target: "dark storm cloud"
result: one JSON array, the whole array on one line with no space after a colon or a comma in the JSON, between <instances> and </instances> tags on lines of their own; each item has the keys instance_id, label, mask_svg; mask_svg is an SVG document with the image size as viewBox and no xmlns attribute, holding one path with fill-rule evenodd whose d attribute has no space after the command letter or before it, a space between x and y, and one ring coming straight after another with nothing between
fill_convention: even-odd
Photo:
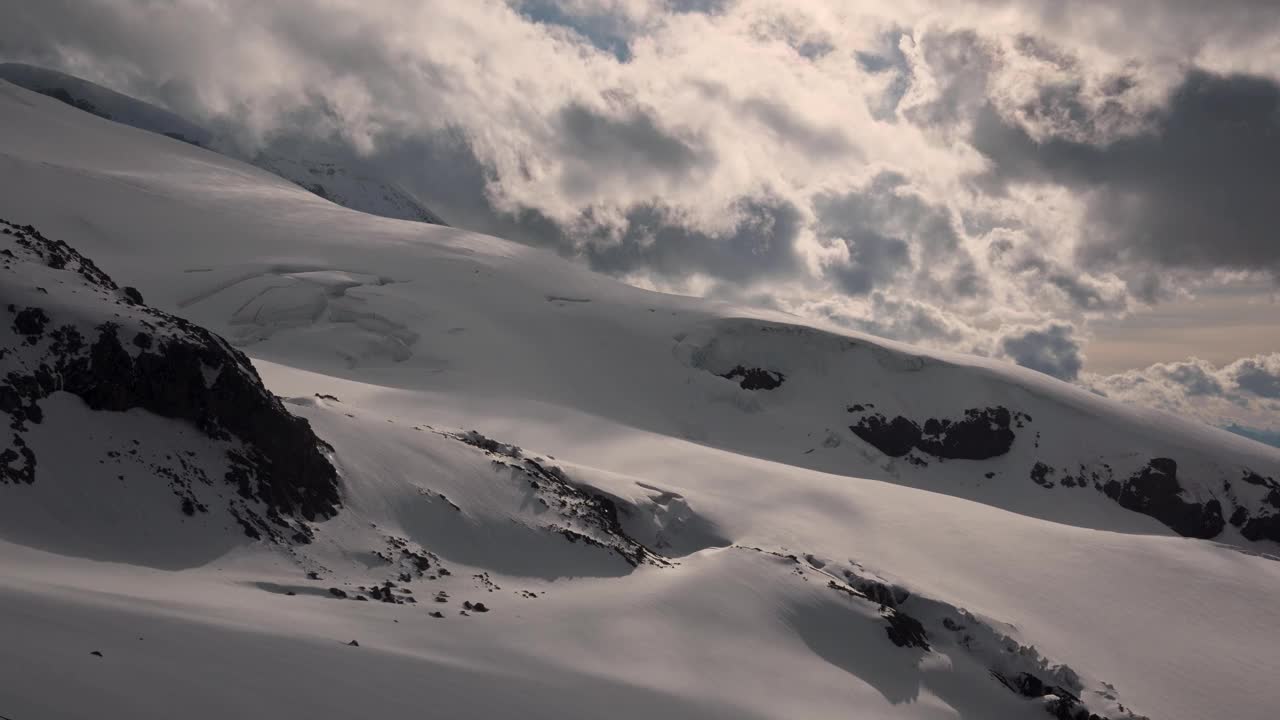
<instances>
[{"instance_id":1,"label":"dark storm cloud","mask_svg":"<svg viewBox=\"0 0 1280 720\"><path fill-rule=\"evenodd\" d=\"M816 220L815 232L823 242L841 242L848 249L849 263L828 268L828 273L847 294L864 295L913 269L911 250L913 246L939 264L952 259L959 249L960 239L946 209L929 204L905 186L905 178L892 173L881 173L863 190L837 195L819 195L812 201ZM969 271L954 284L956 289L976 291L979 281Z\"/></svg>"},{"instance_id":2,"label":"dark storm cloud","mask_svg":"<svg viewBox=\"0 0 1280 720\"><path fill-rule=\"evenodd\" d=\"M1133 23L1145 22L1148 26L1162 24L1207 22L1240 30L1267 33L1268 24L1275 21L1276 5L1274 0L1129 0L1120 3L1113 0L980 0L981 4L997 8L1013 8L1038 14L1049 28L1068 25L1085 15L1101 10L1109 12L1102 17L1111 20L1117 15ZM1126 24L1125 29L1137 26Z\"/></svg>"},{"instance_id":3,"label":"dark storm cloud","mask_svg":"<svg viewBox=\"0 0 1280 720\"><path fill-rule=\"evenodd\" d=\"M990 107L978 117L973 136L974 146L993 161L996 180L1060 183L1084 192L1095 236L1085 243L1082 259L1092 264L1128 260L1144 261L1163 266L1194 269L1280 270L1280 204L1275 193L1280 186L1280 86L1266 79L1242 75L1222 76L1193 70L1171 96L1167 108L1154 117L1152 130L1102 146L1052 137L1038 144L1022 128L1004 120Z\"/></svg>"},{"instance_id":4,"label":"dark storm cloud","mask_svg":"<svg viewBox=\"0 0 1280 720\"><path fill-rule=\"evenodd\" d=\"M687 228L676 213L662 205L648 204L631 208L626 215L626 230L618 237L597 237L577 246L593 269L614 274L625 274L643 271L674 279L700 274L724 281L743 283L763 278L786 276L797 272L799 263L794 244L802 224L799 210L788 201L777 198L741 198L735 204L739 221L732 231L719 236Z\"/></svg>"},{"instance_id":5,"label":"dark storm cloud","mask_svg":"<svg viewBox=\"0 0 1280 720\"><path fill-rule=\"evenodd\" d=\"M677 211L656 203L639 204L626 210L624 228L620 233L609 223L595 223L588 211L568 228L536 209L525 207L512 211L496 208L485 189L498 178L494 169L480 162L461 129L437 132L403 144L374 158L379 167L396 169L393 177L421 196L432 198L432 208L456 225L542 247L586 261L596 271L617 275L644 273L675 280L699 274L724 282L745 283L763 278L788 276L800 271L794 243L803 223L800 211L790 202L773 196L741 198L732 205L739 220L731 231L717 235L688 228Z\"/></svg>"},{"instance_id":6,"label":"dark storm cloud","mask_svg":"<svg viewBox=\"0 0 1280 720\"><path fill-rule=\"evenodd\" d=\"M841 129L830 127L818 127L806 122L797 116L783 104L776 101L756 97L745 100L738 104L741 110L764 125L785 142L797 146L810 156L820 157L853 153L853 146Z\"/></svg>"},{"instance_id":7,"label":"dark storm cloud","mask_svg":"<svg viewBox=\"0 0 1280 720\"><path fill-rule=\"evenodd\" d=\"M1088 312L1097 312L1123 310L1127 304L1127 296L1102 288L1086 275L1038 253L1027 238L1022 238L1018 245L1008 236L993 241L987 250L992 263L1008 270L1031 286L1046 286L1056 289L1068 300L1075 309Z\"/></svg>"},{"instance_id":8,"label":"dark storm cloud","mask_svg":"<svg viewBox=\"0 0 1280 720\"><path fill-rule=\"evenodd\" d=\"M1248 359L1237 362L1234 366L1234 379L1238 387L1261 397L1272 399L1280 399L1280 366L1272 368L1254 359Z\"/></svg>"},{"instance_id":9,"label":"dark storm cloud","mask_svg":"<svg viewBox=\"0 0 1280 720\"><path fill-rule=\"evenodd\" d=\"M638 109L631 109L619 118L598 112L581 104L572 103L562 108L556 119L559 141L570 163L562 179L563 188L570 193L586 192L603 175L653 173L672 176L683 175L698 165L714 162L709 150L698 148L660 127L651 113Z\"/></svg>"},{"instance_id":10,"label":"dark storm cloud","mask_svg":"<svg viewBox=\"0 0 1280 720\"><path fill-rule=\"evenodd\" d=\"M1063 324L1053 324L1041 329L1031 330L1018 334L1006 336L1001 340L1001 348L1005 355L1020 365L1064 380L1073 381L1078 377L1083 364L1079 345L1073 337L1073 327Z\"/></svg>"},{"instance_id":11,"label":"dark storm cloud","mask_svg":"<svg viewBox=\"0 0 1280 720\"><path fill-rule=\"evenodd\" d=\"M852 237L842 238L849 250L849 262L847 266L835 268L831 272L844 292L853 295L864 295L874 289L878 284L892 280L899 271L910 266L909 246L904 240L885 236L871 230L862 230Z\"/></svg>"},{"instance_id":12,"label":"dark storm cloud","mask_svg":"<svg viewBox=\"0 0 1280 720\"><path fill-rule=\"evenodd\" d=\"M1062 292L1072 303L1077 308L1083 310L1113 310L1124 306L1123 298L1116 300L1106 297L1100 289L1094 286L1081 276L1062 271L1048 273L1045 278L1048 283Z\"/></svg>"},{"instance_id":13,"label":"dark storm cloud","mask_svg":"<svg viewBox=\"0 0 1280 720\"><path fill-rule=\"evenodd\" d=\"M1215 396L1222 395L1224 391L1223 385L1212 373L1214 369L1206 366L1202 363L1187 362L1185 363L1176 363L1164 366L1163 373L1170 380L1182 386L1188 396L1197 396L1206 395Z\"/></svg>"}]
</instances>

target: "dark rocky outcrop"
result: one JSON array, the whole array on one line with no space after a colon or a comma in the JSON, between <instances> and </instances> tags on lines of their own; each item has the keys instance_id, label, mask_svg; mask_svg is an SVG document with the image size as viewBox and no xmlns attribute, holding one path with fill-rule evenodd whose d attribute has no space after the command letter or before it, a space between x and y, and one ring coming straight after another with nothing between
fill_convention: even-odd
<instances>
[{"instance_id":1,"label":"dark rocky outcrop","mask_svg":"<svg viewBox=\"0 0 1280 720\"><path fill-rule=\"evenodd\" d=\"M1273 479L1249 470L1244 470L1242 480L1247 484L1261 488L1264 493L1257 509L1252 514L1243 506L1238 506L1231 516L1231 524L1239 528L1242 536L1251 541L1268 540L1280 543L1280 483Z\"/></svg>"},{"instance_id":2,"label":"dark rocky outcrop","mask_svg":"<svg viewBox=\"0 0 1280 720\"><path fill-rule=\"evenodd\" d=\"M924 422L922 436L918 445L921 450L940 458L980 460L999 456L1008 452L1016 437L1010 426L1015 415L1001 405L996 407L967 409L963 418L955 421L944 419L929 419Z\"/></svg>"},{"instance_id":3,"label":"dark rocky outcrop","mask_svg":"<svg viewBox=\"0 0 1280 720\"><path fill-rule=\"evenodd\" d=\"M886 631L890 640L898 647L914 647L926 650L930 649L926 632L922 624L914 618L898 610L883 608L882 615L888 623Z\"/></svg>"},{"instance_id":4,"label":"dark rocky outcrop","mask_svg":"<svg viewBox=\"0 0 1280 720\"><path fill-rule=\"evenodd\" d=\"M1037 461L1032 468L1030 472L1030 479L1037 484L1045 488L1053 488L1055 483L1048 478L1056 473L1054 468L1042 462Z\"/></svg>"},{"instance_id":5,"label":"dark rocky outcrop","mask_svg":"<svg viewBox=\"0 0 1280 720\"><path fill-rule=\"evenodd\" d=\"M591 487L575 483L564 470L541 458L527 457L522 449L514 445L498 442L474 430L462 433L442 433L448 437L487 452L496 465L509 468L514 478L527 484L536 502L553 511L552 522L543 521L543 529L556 533L573 543L582 543L614 552L633 567L645 564L664 566L669 564L668 560L628 534L621 524L617 501Z\"/></svg>"},{"instance_id":6,"label":"dark rocky outcrop","mask_svg":"<svg viewBox=\"0 0 1280 720\"><path fill-rule=\"evenodd\" d=\"M1251 518L1245 521L1240 529L1241 534L1248 540L1256 541L1265 539L1280 543L1280 513Z\"/></svg>"},{"instance_id":7,"label":"dark rocky outcrop","mask_svg":"<svg viewBox=\"0 0 1280 720\"><path fill-rule=\"evenodd\" d=\"M1125 508L1151 516L1184 537L1207 538L1217 537L1225 524L1220 503L1216 498L1200 503L1185 500L1177 476L1177 463L1169 458L1154 458L1125 481L1110 480L1103 487L1103 492Z\"/></svg>"},{"instance_id":8,"label":"dark rocky outcrop","mask_svg":"<svg viewBox=\"0 0 1280 720\"><path fill-rule=\"evenodd\" d=\"M747 390L771 390L775 389L783 384L785 377L782 373L758 368L747 368L741 365L737 365L727 373L719 376L727 379L739 381L740 387Z\"/></svg>"},{"instance_id":9,"label":"dark rocky outcrop","mask_svg":"<svg viewBox=\"0 0 1280 720\"><path fill-rule=\"evenodd\" d=\"M185 320L144 305L136 289L119 287L91 261L63 242L48 239L33 228L0 220L0 242L4 247L0 288L14 333L12 341L0 341L0 412L9 416L10 447L0 450L0 481L36 482L36 459L22 438L30 425L42 422L41 400L56 391L70 392L95 411L120 412L137 408L192 425L211 440L225 444L229 468L225 477L245 502L231 512L248 536L307 541L311 530L286 518L317 520L332 516L341 504L336 472L321 450L325 447L305 420L291 415L265 387L248 359L216 335ZM22 280L50 268L67 279L55 279L69 294L50 299L31 293ZM190 514L205 507L187 494L179 507Z\"/></svg>"},{"instance_id":10,"label":"dark rocky outcrop","mask_svg":"<svg viewBox=\"0 0 1280 720\"><path fill-rule=\"evenodd\" d=\"M862 418L857 424L849 427L854 434L887 455L893 457L903 457L919 443L922 432L918 425L905 417L897 416L888 421L883 414L875 413Z\"/></svg>"},{"instance_id":11,"label":"dark rocky outcrop","mask_svg":"<svg viewBox=\"0 0 1280 720\"><path fill-rule=\"evenodd\" d=\"M857 436L891 457L904 457L914 448L939 458L981 460L1003 455L1010 450L1015 439L1014 427L1022 427L1031 417L1018 412L1012 412L1002 406L966 409L962 419L928 418L922 425L901 415L889 419L881 413L871 412L862 405L851 405L847 411L863 415L850 429Z\"/></svg>"},{"instance_id":12,"label":"dark rocky outcrop","mask_svg":"<svg viewBox=\"0 0 1280 720\"><path fill-rule=\"evenodd\" d=\"M1049 714L1059 720L1105 720L1101 716L1089 712L1080 702L1080 698L1065 688L1045 683L1032 673L1022 672L1007 676L994 670L990 674L1011 691L1028 698L1043 698L1047 700L1045 707Z\"/></svg>"}]
</instances>

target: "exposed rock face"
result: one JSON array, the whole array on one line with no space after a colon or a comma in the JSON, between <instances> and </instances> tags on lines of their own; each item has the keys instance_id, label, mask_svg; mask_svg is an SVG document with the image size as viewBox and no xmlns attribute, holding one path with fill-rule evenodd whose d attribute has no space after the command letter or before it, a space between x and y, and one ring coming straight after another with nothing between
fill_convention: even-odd
<instances>
[{"instance_id":1,"label":"exposed rock face","mask_svg":"<svg viewBox=\"0 0 1280 720\"><path fill-rule=\"evenodd\" d=\"M1047 684L1032 673L1020 672L1010 676L1006 676L996 671L991 671L994 677L1013 692L1028 698L1042 698L1046 699L1045 708L1052 716L1061 720L1104 720L1101 716L1091 713L1081 704L1078 697L1065 688Z\"/></svg>"},{"instance_id":2,"label":"exposed rock face","mask_svg":"<svg viewBox=\"0 0 1280 720\"><path fill-rule=\"evenodd\" d=\"M905 455L919 443L922 433L920 427L912 421L902 416L897 416L888 421L883 414L876 413L862 418L857 424L849 427L857 436L875 447L885 454L892 457L901 457Z\"/></svg>"},{"instance_id":3,"label":"exposed rock face","mask_svg":"<svg viewBox=\"0 0 1280 720\"><path fill-rule=\"evenodd\" d=\"M898 647L914 647L929 650L928 638L923 626L918 620L899 611L886 608L881 611L888 623L887 634L890 640Z\"/></svg>"},{"instance_id":4,"label":"exposed rock face","mask_svg":"<svg viewBox=\"0 0 1280 720\"><path fill-rule=\"evenodd\" d=\"M1042 462L1036 462L1030 472L1030 478L1037 484L1047 489L1053 488L1055 483L1049 478L1054 475L1056 471L1051 467Z\"/></svg>"},{"instance_id":5,"label":"exposed rock face","mask_svg":"<svg viewBox=\"0 0 1280 720\"><path fill-rule=\"evenodd\" d=\"M531 498L549 510L546 518L541 520L542 529L557 533L573 544L579 542L613 552L633 567L644 564L664 567L670 564L668 559L652 550L626 532L619 519L619 509L615 500L589 487L577 484L560 468L541 458L528 457L521 448L489 438L474 430L462 433L441 433L446 436L485 451L497 465L511 468L514 478L528 485Z\"/></svg>"},{"instance_id":6,"label":"exposed rock face","mask_svg":"<svg viewBox=\"0 0 1280 720\"><path fill-rule=\"evenodd\" d=\"M732 380L737 380L742 388L748 390L772 390L782 385L785 377L782 373L758 368L747 368L741 365L737 365L732 370L720 376Z\"/></svg>"},{"instance_id":7,"label":"exposed rock face","mask_svg":"<svg viewBox=\"0 0 1280 720\"><path fill-rule=\"evenodd\" d=\"M1153 517L1183 536L1199 538L1212 538L1220 533L1225 523L1220 502L1215 498L1203 503L1190 502L1183 499L1183 490L1178 481L1176 461L1168 458L1154 458L1125 481L1111 480L1103 486L1104 493L1124 507Z\"/></svg>"},{"instance_id":8,"label":"exposed rock face","mask_svg":"<svg viewBox=\"0 0 1280 720\"><path fill-rule=\"evenodd\" d=\"M966 409L964 418L957 421L929 419L923 424L923 434L919 444L920 449L941 458L981 460L999 456L1008 452L1014 442L1015 434L1010 428L1014 416L1008 409L999 407Z\"/></svg>"},{"instance_id":9,"label":"exposed rock face","mask_svg":"<svg viewBox=\"0 0 1280 720\"><path fill-rule=\"evenodd\" d=\"M898 647L905 649L938 650L946 654L963 651L985 666L992 677L1010 691L1024 697L1039 699L1049 715L1060 720L1147 720L1118 704L1114 688L1106 685L1090 688L1070 666L1052 662L1033 646L1024 646L984 619L950 603L911 593L871 574L852 559L849 565L805 555L808 566L803 572L828 577L827 587L857 602L864 601L878 604L889 640ZM747 547L798 563L799 557ZM1090 706L1107 712L1105 716L1091 711Z\"/></svg>"},{"instance_id":10,"label":"exposed rock face","mask_svg":"<svg viewBox=\"0 0 1280 720\"><path fill-rule=\"evenodd\" d=\"M1245 471L1242 478L1245 483L1262 488L1265 492L1260 507L1253 516L1243 506L1237 507L1231 518L1232 524L1240 528L1241 534L1247 539L1254 541L1265 539L1280 542L1280 483L1269 477L1264 477L1252 471Z\"/></svg>"},{"instance_id":11,"label":"exposed rock face","mask_svg":"<svg viewBox=\"0 0 1280 720\"><path fill-rule=\"evenodd\" d=\"M848 407L848 412L863 414L858 423L849 427L857 436L891 457L903 457L914 448L939 458L981 460L995 457L1008 453L1016 437L1011 426L1021 427L1032 419L1027 414L1010 411L1002 406L966 409L963 418L958 420L929 418L924 421L923 426L901 415L888 420L882 413L868 411L862 404Z\"/></svg>"},{"instance_id":12,"label":"exposed rock face","mask_svg":"<svg viewBox=\"0 0 1280 720\"><path fill-rule=\"evenodd\" d=\"M249 360L216 335L189 322L144 305L140 294L132 288L121 289L89 260L63 242L50 240L31 227L0 221L0 300L13 333L0 344L0 412L8 415L11 438L0 454L0 481L32 483L38 481L37 458L22 438L29 426L43 421L40 400L57 391L73 393L93 410L119 412L135 408L191 424L210 439L225 444L230 467L225 477L246 503L232 513L250 537L309 539L310 529L289 519L318 520L335 514L340 503L337 475L307 422L288 413L281 402L265 389ZM187 496L180 507L188 515L204 507Z\"/></svg>"}]
</instances>

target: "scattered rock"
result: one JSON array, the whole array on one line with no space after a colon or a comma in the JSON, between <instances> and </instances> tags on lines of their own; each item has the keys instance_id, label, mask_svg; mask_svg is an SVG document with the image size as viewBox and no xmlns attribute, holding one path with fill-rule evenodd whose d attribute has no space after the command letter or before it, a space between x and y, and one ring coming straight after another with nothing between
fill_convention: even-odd
<instances>
[{"instance_id":1,"label":"scattered rock","mask_svg":"<svg viewBox=\"0 0 1280 720\"><path fill-rule=\"evenodd\" d=\"M1055 483L1047 478L1056 472L1054 468L1042 462L1037 461L1030 471L1030 479L1038 485L1047 489L1055 487Z\"/></svg>"}]
</instances>

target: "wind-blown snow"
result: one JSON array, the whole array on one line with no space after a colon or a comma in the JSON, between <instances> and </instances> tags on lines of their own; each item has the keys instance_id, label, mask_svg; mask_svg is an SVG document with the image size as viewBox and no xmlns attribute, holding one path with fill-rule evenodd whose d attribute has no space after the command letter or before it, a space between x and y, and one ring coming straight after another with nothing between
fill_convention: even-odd
<instances>
[{"instance_id":1,"label":"wind-blown snow","mask_svg":"<svg viewBox=\"0 0 1280 720\"><path fill-rule=\"evenodd\" d=\"M1248 539L1246 521L1273 518L1266 479L1280 477L1280 451L1156 412L1126 408L1030 371L812 326L785 315L636 290L529 247L448 228L380 218L343 209L255 167L90 115L0 81L0 216L68 242L153 305L214 330L253 358L266 384L329 443L345 489L341 513L314 525L315 543L287 549L235 535L193 535L173 518L156 518L149 538L117 543L109 557L69 533L113 537L119 489L69 459L25 489L0 485L0 501L47 520L0 527L0 658L0 715L78 717L353 716L1039 718L1056 700L1013 692L1021 672L1076 696L1099 716L1271 718L1280 700L1272 679L1280 669L1280 566L1274 541ZM51 444L86 427L185 443L152 428L155 417L98 418L59 400L39 441ZM1177 492L1146 496L1142 513L1108 495L1107 481L1133 488L1153 458L1177 461ZM897 456L853 429L877 414L915 424L922 439ZM1224 521L1206 540L1178 536L1156 505L1170 502L1204 520L1215 500ZM109 511L95 521L67 513L57 489L99 499ZM939 449L970 409L991 410L967 429L959 453ZM195 549L167 555L128 542ZM1010 442L999 431L999 409L1009 411Z\"/></svg>"}]
</instances>

